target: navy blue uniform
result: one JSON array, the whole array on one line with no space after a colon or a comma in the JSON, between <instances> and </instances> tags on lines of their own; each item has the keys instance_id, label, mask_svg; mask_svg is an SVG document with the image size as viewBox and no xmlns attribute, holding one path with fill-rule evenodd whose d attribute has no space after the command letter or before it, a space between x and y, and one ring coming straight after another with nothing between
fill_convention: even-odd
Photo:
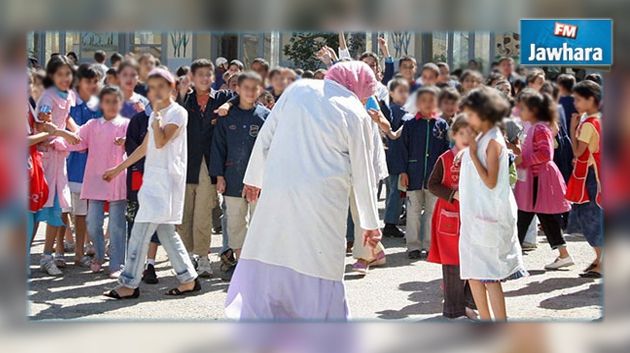
<instances>
[{"instance_id":1,"label":"navy blue uniform","mask_svg":"<svg viewBox=\"0 0 630 353\"><path fill-rule=\"evenodd\" d=\"M221 176L225 177L226 185L225 196L242 197L243 181L248 162L257 136L262 126L270 111L262 105L257 104L252 110L243 110L236 105L231 108L228 115L223 118L219 118L215 127L212 142L210 164L210 175L214 177Z\"/></svg>"},{"instance_id":2,"label":"navy blue uniform","mask_svg":"<svg viewBox=\"0 0 630 353\"><path fill-rule=\"evenodd\" d=\"M219 119L214 112L215 110L234 96L231 91L225 90L214 92L214 96L210 97L205 107L200 107L197 101L197 93L193 90L184 97L181 104L188 112L187 137L188 158L186 184L198 184L202 159L204 159L209 170L209 161L211 157L211 143L213 136L214 125L212 120Z\"/></svg>"},{"instance_id":3,"label":"navy blue uniform","mask_svg":"<svg viewBox=\"0 0 630 353\"><path fill-rule=\"evenodd\" d=\"M390 174L394 174L393 171L400 171L406 169L406 159L403 155L403 150L401 146L402 142L401 138L394 140L387 138L386 143L387 148L386 153L386 160L388 169ZM404 111L402 106L395 103L391 102L389 106L391 113L390 117L388 119L390 123L392 131L398 130L403 124L403 118L407 113Z\"/></svg>"},{"instance_id":4,"label":"navy blue uniform","mask_svg":"<svg viewBox=\"0 0 630 353\"><path fill-rule=\"evenodd\" d=\"M426 189L429 177L437 160L440 155L449 149L448 124L443 118L419 118L416 116L404 122L403 132L400 138L401 144L402 157L404 161L401 166L397 166L396 174L407 173L409 178L408 190L417 190Z\"/></svg>"}]
</instances>

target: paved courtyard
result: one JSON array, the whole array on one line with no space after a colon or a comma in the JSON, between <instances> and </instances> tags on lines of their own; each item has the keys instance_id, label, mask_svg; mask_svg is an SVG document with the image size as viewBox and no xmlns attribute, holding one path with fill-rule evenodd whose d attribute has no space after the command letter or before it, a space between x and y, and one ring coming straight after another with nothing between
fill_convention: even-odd
<instances>
[{"instance_id":1,"label":"paved courtyard","mask_svg":"<svg viewBox=\"0 0 630 353\"><path fill-rule=\"evenodd\" d=\"M64 271L64 277L50 277L39 270L39 256L43 248L43 231L45 227L41 226L33 245L31 259L31 274L29 295L30 309L29 317L33 320L56 320L79 319L95 321L104 320L224 320L223 306L229 284L217 277L202 280L202 291L195 295L187 297L168 297L163 294L177 283L164 251L160 247L156 265L160 282L156 285L141 284L141 295L139 299L119 301L111 300L102 296L102 292L117 285L105 273L93 274L88 270L70 265L74 254L66 254L69 264ZM384 238L387 256L387 265L381 268L375 268L364 278L350 273L352 258L346 257L346 288L352 317L356 320L441 320L441 266L427 262L407 259L404 239ZM592 261L593 252L582 236L569 234L567 240L576 265L565 271L544 271L543 266L552 260L554 255L543 237L539 236L538 248L523 257L530 276L504 284L508 313L511 320L595 320L602 316L602 280L582 279L577 274ZM214 235L212 241L212 257L215 274L219 273L219 260L216 254L220 247L221 235ZM383 200L379 204L382 212Z\"/></svg>"}]
</instances>

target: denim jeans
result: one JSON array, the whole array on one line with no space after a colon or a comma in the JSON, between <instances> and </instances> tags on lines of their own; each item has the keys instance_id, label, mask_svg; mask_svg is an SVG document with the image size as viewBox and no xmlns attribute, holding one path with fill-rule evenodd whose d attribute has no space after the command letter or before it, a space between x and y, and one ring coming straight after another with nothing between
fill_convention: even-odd
<instances>
[{"instance_id":1,"label":"denim jeans","mask_svg":"<svg viewBox=\"0 0 630 353\"><path fill-rule=\"evenodd\" d=\"M190 282L197 278L197 274L194 268L187 251L180 237L175 230L175 225L171 224L157 224L151 223L135 222L132 231L128 246L127 256L125 262L124 270L118 280L119 284L129 288L137 288L140 284L150 241L152 234L156 231L161 244L167 254L177 278L182 283Z\"/></svg>"},{"instance_id":2,"label":"denim jeans","mask_svg":"<svg viewBox=\"0 0 630 353\"><path fill-rule=\"evenodd\" d=\"M402 210L403 201L400 194L401 193L398 189L398 181L399 177L399 174L389 175L386 181L387 184L386 193L387 191L384 220L385 224L391 224L398 225L400 217Z\"/></svg>"},{"instance_id":3,"label":"denim jeans","mask_svg":"<svg viewBox=\"0 0 630 353\"><path fill-rule=\"evenodd\" d=\"M126 208L126 200L109 201L109 221L110 245L110 258L109 269L111 273L120 270L125 257L126 233L126 218L125 214ZM88 210L86 219L87 229L95 249L95 259L101 263L104 261L105 251L105 243L103 226L104 224L104 211L105 201L97 200L88 200Z\"/></svg>"},{"instance_id":4,"label":"denim jeans","mask_svg":"<svg viewBox=\"0 0 630 353\"><path fill-rule=\"evenodd\" d=\"M420 250L422 249L426 250L430 249L431 235L431 226L432 216L437 199L438 198L426 189L415 190L407 191L407 212L406 231L405 235L408 251Z\"/></svg>"}]
</instances>

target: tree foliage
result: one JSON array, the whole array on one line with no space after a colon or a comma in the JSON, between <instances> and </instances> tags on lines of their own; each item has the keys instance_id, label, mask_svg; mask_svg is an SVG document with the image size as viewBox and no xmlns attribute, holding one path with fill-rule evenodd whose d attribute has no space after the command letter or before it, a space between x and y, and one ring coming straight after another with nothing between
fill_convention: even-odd
<instances>
[{"instance_id":1,"label":"tree foliage","mask_svg":"<svg viewBox=\"0 0 630 353\"><path fill-rule=\"evenodd\" d=\"M293 32L289 42L283 49L284 54L292 61L294 67L311 70L315 70L324 67L318 58L315 57L315 53L323 46L326 45L336 50L339 46L339 42L338 33L324 32ZM365 50L365 34L353 34L351 36L346 35L348 48L352 56L356 58L361 53Z\"/></svg>"}]
</instances>

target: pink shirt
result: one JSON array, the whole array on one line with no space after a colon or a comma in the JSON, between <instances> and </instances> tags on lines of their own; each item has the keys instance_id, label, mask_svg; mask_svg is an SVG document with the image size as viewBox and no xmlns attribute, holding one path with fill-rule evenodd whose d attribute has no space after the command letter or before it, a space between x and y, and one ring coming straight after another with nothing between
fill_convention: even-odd
<instances>
[{"instance_id":1,"label":"pink shirt","mask_svg":"<svg viewBox=\"0 0 630 353\"><path fill-rule=\"evenodd\" d=\"M67 152L62 150L57 150L49 148L43 152L42 160L45 178L49 186L49 197L44 207L52 207L55 195L58 195L60 207L64 209L70 208L70 191L67 178L66 163ZM45 105L52 107L51 114L52 121L59 129L65 129L70 110L70 108L76 104L76 97L74 91L70 90L66 98L62 98L54 86L45 90L39 100L37 106L37 113L39 113L40 108ZM60 141L62 137L57 137L55 140Z\"/></svg>"},{"instance_id":2,"label":"pink shirt","mask_svg":"<svg viewBox=\"0 0 630 353\"><path fill-rule=\"evenodd\" d=\"M554 138L552 130L547 123L539 122L529 127L525 140L522 146L522 162L518 167L519 177L514 190L518 207L522 211L549 214L559 214L569 211L571 207L569 203L565 198L566 188L564 180L558 168L553 160L554 154ZM533 198L536 191L536 199Z\"/></svg>"},{"instance_id":3,"label":"pink shirt","mask_svg":"<svg viewBox=\"0 0 630 353\"><path fill-rule=\"evenodd\" d=\"M81 192L80 199L111 201L126 200L126 171L120 174L110 182L105 181L102 177L105 171L116 166L124 160L125 152L124 145L115 145L115 138L125 137L129 120L121 116L108 121L103 118L92 119L80 127L79 134L81 142L76 145L65 145L68 151L76 151L89 150Z\"/></svg>"}]
</instances>

